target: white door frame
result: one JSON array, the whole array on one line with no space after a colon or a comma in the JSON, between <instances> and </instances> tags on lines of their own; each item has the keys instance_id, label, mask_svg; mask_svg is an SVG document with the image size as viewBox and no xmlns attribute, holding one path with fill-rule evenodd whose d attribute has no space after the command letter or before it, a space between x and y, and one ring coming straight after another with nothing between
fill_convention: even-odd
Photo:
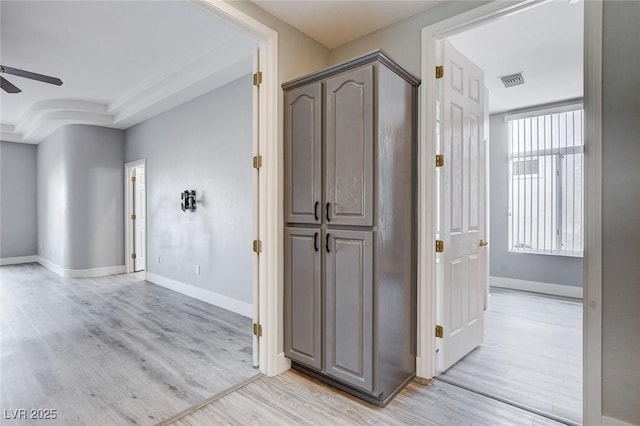
<instances>
[{"instance_id":1,"label":"white door frame","mask_svg":"<svg viewBox=\"0 0 640 426\"><path fill-rule=\"evenodd\" d=\"M125 241L125 273L130 273L134 272L134 264L131 258L131 255L134 251L135 243L134 245L135 236L133 230L133 223L130 218L133 210L132 200L134 196L130 179L132 170L137 166L144 166L146 175L146 159L142 159L131 162L125 163L124 170L124 207ZM147 234L145 231L145 248L147 245ZM146 262L146 255L144 268L145 272L147 268ZM146 228L146 214L145 216L145 230ZM146 203L146 196L145 198L145 205Z\"/></svg>"},{"instance_id":2,"label":"white door frame","mask_svg":"<svg viewBox=\"0 0 640 426\"><path fill-rule=\"evenodd\" d=\"M602 0L585 1L584 34L584 102L586 118L585 163L585 243L583 289L583 424L602 425L601 369L602 347L601 325L602 319L602 251L601 247L602 221L601 185L602 177L602 135L601 131L602 81ZM422 84L420 88L420 127L419 162L426 166L418 168L419 213L418 236L418 310L417 323L418 339L417 376L431 379L435 374L435 247L435 169L434 165L436 96L435 87L435 45L437 40L516 12L540 2L524 0L516 3L495 1L426 27L422 28Z\"/></svg>"},{"instance_id":3,"label":"white door frame","mask_svg":"<svg viewBox=\"0 0 640 426\"><path fill-rule=\"evenodd\" d=\"M254 129L254 137L258 139L254 146L254 155L262 155L262 166L258 175L259 210L256 239L262 241L262 251L258 256L258 262L254 262L253 275L258 277L258 300L252 301L259 306L259 322L262 327L262 335L259 342L259 358L260 370L264 375L273 376L289 368L290 364L284 356L282 344L278 338L282 314L279 308L280 293L282 288L283 230L283 214L281 202L283 190L282 169L282 150L279 141L279 114L278 33L269 27L225 2L217 0L201 0L192 3L228 23L257 38L259 42L258 60L262 74L262 82L259 87L259 96L254 97L254 111L258 111L259 122L257 133Z\"/></svg>"}]
</instances>

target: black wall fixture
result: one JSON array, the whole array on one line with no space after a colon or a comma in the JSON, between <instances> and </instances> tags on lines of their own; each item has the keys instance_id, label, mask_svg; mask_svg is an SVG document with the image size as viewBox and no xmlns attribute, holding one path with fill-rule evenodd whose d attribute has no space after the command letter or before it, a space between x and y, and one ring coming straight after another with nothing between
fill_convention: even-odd
<instances>
[{"instance_id":1,"label":"black wall fixture","mask_svg":"<svg viewBox=\"0 0 640 426\"><path fill-rule=\"evenodd\" d=\"M196 190L186 190L181 193L181 208L183 212L187 211L196 212Z\"/></svg>"}]
</instances>

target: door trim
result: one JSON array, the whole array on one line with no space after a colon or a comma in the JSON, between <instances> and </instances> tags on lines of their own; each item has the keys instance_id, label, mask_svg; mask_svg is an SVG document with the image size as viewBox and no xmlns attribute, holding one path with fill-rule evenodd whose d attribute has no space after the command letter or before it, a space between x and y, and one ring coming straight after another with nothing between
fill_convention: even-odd
<instances>
[{"instance_id":1,"label":"door trim","mask_svg":"<svg viewBox=\"0 0 640 426\"><path fill-rule=\"evenodd\" d=\"M257 239L262 240L262 251L258 256L258 262L254 262L254 275L258 277L258 300L253 302L258 304L259 322L262 327L262 335L259 339L259 356L260 372L268 376L274 376L290 368L290 361L284 357L283 341L278 334L283 328L280 297L283 286L283 262L284 242L282 236L284 231L283 218L283 207L281 202L283 190L283 155L279 137L280 122L279 117L280 112L278 98L280 91L278 83L278 32L225 2L218 0L190 1L193 5L200 8L249 34L253 35L259 42L258 60L262 74L262 82L258 87L258 96L254 96L254 111L258 110L257 151L253 155L261 155L263 160L258 179L259 203L258 232Z\"/></svg>"},{"instance_id":2,"label":"door trim","mask_svg":"<svg viewBox=\"0 0 640 426\"><path fill-rule=\"evenodd\" d=\"M125 273L133 273L135 268L130 255L134 249L134 241L135 237L133 228L133 224L130 218L133 210L132 207L132 198L134 195L132 192L132 187L130 184L130 178L132 170L137 166L144 166L146 175L146 158L125 163L124 168L124 209L125 247L124 257ZM145 246L148 247L146 239L147 239L147 234L145 231ZM145 260L144 271L148 270L147 269L146 255ZM145 197L145 210L147 201L147 197ZM145 217L145 230L147 225L146 222L146 214Z\"/></svg>"},{"instance_id":3,"label":"door trim","mask_svg":"<svg viewBox=\"0 0 640 426\"><path fill-rule=\"evenodd\" d=\"M588 196L585 205L585 245L583 286L584 290L583 309L583 423L591 425L600 425L602 421L601 363L602 357L602 250L601 246L602 224L602 166L602 30L603 0L585 1L584 30L584 93L586 121L586 145L589 154L585 162L585 192ZM435 46L437 40L522 10L537 3L532 0L524 0L517 3L495 1L423 28L421 42L422 84L420 88L420 126L419 161L425 167L418 167L419 214L418 233L418 259L417 376L431 379L435 374L435 279L434 225L435 187L435 169L432 165L435 152L435 81L434 74L436 53Z\"/></svg>"}]
</instances>

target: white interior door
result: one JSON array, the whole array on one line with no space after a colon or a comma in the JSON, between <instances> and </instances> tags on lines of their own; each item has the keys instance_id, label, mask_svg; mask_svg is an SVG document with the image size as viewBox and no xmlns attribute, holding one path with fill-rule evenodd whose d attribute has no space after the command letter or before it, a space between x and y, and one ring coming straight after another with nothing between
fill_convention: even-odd
<instances>
[{"instance_id":1,"label":"white interior door","mask_svg":"<svg viewBox=\"0 0 640 426\"><path fill-rule=\"evenodd\" d=\"M443 328L443 338L437 339L439 371L445 371L481 343L483 339L483 310L486 262L483 249L485 236L485 185L484 116L484 83L482 70L453 48L446 40L439 47L440 57L444 66L444 77L437 80L440 98L439 111L439 125L437 149L444 155L444 166L437 169L439 190L438 239L444 241L444 251L436 255L436 273L438 306L437 313L438 322Z\"/></svg>"},{"instance_id":2,"label":"white interior door","mask_svg":"<svg viewBox=\"0 0 640 426\"><path fill-rule=\"evenodd\" d=\"M134 169L135 176L134 187L134 208L135 220L133 221L134 235L134 251L136 254L134 261L134 271L137 272L145 269L146 261L146 187L145 170L144 166L139 166Z\"/></svg>"}]
</instances>

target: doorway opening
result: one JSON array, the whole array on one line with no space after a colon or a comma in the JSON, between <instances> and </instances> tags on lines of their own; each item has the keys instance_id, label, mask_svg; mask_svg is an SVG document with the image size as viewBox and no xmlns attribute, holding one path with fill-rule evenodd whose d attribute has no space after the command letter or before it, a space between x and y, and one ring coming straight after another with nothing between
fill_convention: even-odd
<instances>
[{"instance_id":1,"label":"doorway opening","mask_svg":"<svg viewBox=\"0 0 640 426\"><path fill-rule=\"evenodd\" d=\"M146 188L146 159L136 160L125 164L124 188L125 198L125 264L127 273L138 272L146 270L146 209L147 205Z\"/></svg>"},{"instance_id":2,"label":"doorway opening","mask_svg":"<svg viewBox=\"0 0 640 426\"><path fill-rule=\"evenodd\" d=\"M494 262L489 269L490 247L495 251L497 242L513 242L515 238L500 237L497 228L502 226L506 235L517 211L507 209L514 171L520 180L536 165L532 154L546 154L560 160L553 172L581 168L596 193L584 205L584 270L591 269L600 262L600 251L594 244L600 218L595 201L599 199L595 182L599 179L597 164L601 142L596 132L600 124L597 105L600 94L597 82L601 77L598 73L586 73L585 69L597 69L599 46L591 42L591 32L600 32L601 16L597 4L547 2L543 3L522 2L516 5L489 5L423 29L423 148L421 161L432 163L432 155L444 155L444 166L421 176L421 198L425 193L421 255L419 298L419 332L418 376L439 377L475 391L569 424L579 424L600 417L599 370L592 374L589 367L600 360L600 311L594 308L599 305L601 283L598 274L583 274L582 261L574 247L561 253L528 253L530 267L546 270L539 260L570 257L578 263L574 279L558 280L546 288L495 289L490 293ZM485 74L476 79L467 77L468 63L448 54L444 39L467 53L462 43L456 42L457 36L491 23L499 23L531 13L525 26L547 31L549 22L532 18L545 7L565 6L585 7L585 15L577 19L588 28L580 27L578 38L585 43L585 59L579 58L578 85L581 92L496 110L478 96L490 77L500 82L497 77L523 72L525 81L534 75L521 68L523 63L511 64L513 68L501 74ZM585 96L583 131L585 143L590 149L583 160L570 159L571 165L565 164L570 156L583 155L579 148L564 146L561 152L528 153L528 158L509 158L506 149L502 158L505 171L499 178L505 200L505 209L494 212L494 190L485 192L470 176L483 177L482 168L487 167L487 183L494 178L494 162L489 148L495 143L494 120L500 114L506 130L509 119L524 118L516 115L549 106L565 108ZM578 404L573 404L569 413L563 410L571 404L552 398L550 407L541 410L529 401L515 401L507 394L492 391L508 387L499 380L483 390L472 381L487 383L487 375L512 374L520 383L530 381L506 363L495 359L489 363L453 377L460 363L473 364L473 358L489 342L497 342L499 332L506 332L506 343L516 343L521 351L526 351L526 345L540 351L542 365L528 362L530 370L538 373L549 365L556 369L551 375L561 386L569 382L578 395ZM561 312L558 327L554 332L547 320L540 330L571 349L560 356L576 361L568 372L561 362L548 355L558 349L552 339L536 346L534 337L526 341L525 331L537 325L526 322L527 309L531 318ZM453 94L437 90L441 81L446 85L449 76L449 92L458 88L492 114L478 113L459 103ZM533 249L530 244L517 241L506 250L516 256L526 256L518 250ZM538 380L536 385L550 395L559 386ZM528 398L535 397L532 391L520 389L515 393ZM523 45L519 49L537 57L548 52L533 53ZM438 80L438 66L444 64L444 79ZM523 276L518 280L536 284L541 281ZM508 359L521 361L525 356L512 353ZM560 196L556 184L558 198L567 205L576 203ZM510 42L487 44L498 49ZM559 217L566 217L561 207L555 205ZM507 321L502 314L516 308ZM501 35L505 41L512 35L502 30ZM451 143L457 136L461 140L457 148ZM441 208L428 209L431 201L435 207L442 200ZM478 142L476 149L469 142L475 136ZM463 238L470 231L475 231L468 241ZM529 211L534 203L528 193ZM504 326L508 321L514 324L511 330ZM457 380L466 374L467 383ZM583 288L585 301L572 297L581 297ZM487 219L495 216L501 217L499 221ZM564 71L555 67L556 76ZM585 75L584 91L580 80ZM538 168L545 163L538 158Z\"/></svg>"}]
</instances>

